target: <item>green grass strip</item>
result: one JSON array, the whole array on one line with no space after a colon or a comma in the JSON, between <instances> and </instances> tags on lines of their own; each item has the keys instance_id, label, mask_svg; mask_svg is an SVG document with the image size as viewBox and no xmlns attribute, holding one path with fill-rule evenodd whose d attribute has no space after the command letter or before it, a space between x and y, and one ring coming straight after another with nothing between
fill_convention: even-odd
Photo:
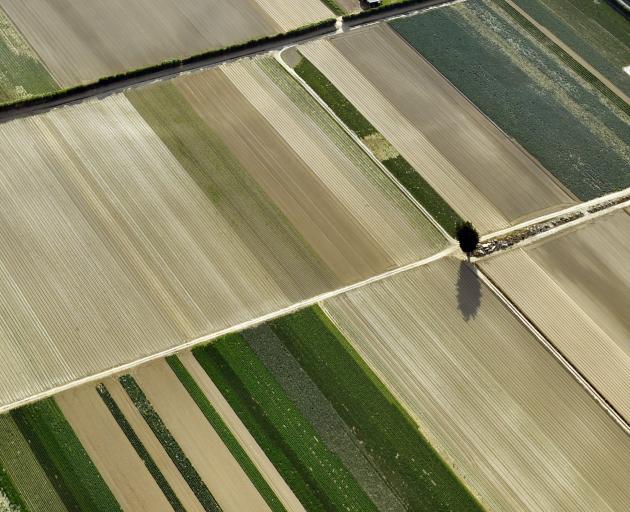
<instances>
[{"instance_id":1,"label":"green grass strip","mask_svg":"<svg viewBox=\"0 0 630 512\"><path fill-rule=\"evenodd\" d=\"M303 57L299 64L294 68L296 72L336 114L345 124L361 138L378 132L376 129L356 108L326 77L322 72L307 59Z\"/></svg>"},{"instance_id":2,"label":"green grass strip","mask_svg":"<svg viewBox=\"0 0 630 512\"><path fill-rule=\"evenodd\" d=\"M11 415L22 434L28 441L34 454L69 512L79 511L100 512L110 512L122 510L108 487L54 400L50 398L12 411Z\"/></svg>"},{"instance_id":3,"label":"green grass strip","mask_svg":"<svg viewBox=\"0 0 630 512\"><path fill-rule=\"evenodd\" d=\"M220 512L221 508L212 495L196 470L153 407L140 387L131 375L124 375L118 379L134 404L188 484L206 511Z\"/></svg>"},{"instance_id":4,"label":"green grass strip","mask_svg":"<svg viewBox=\"0 0 630 512\"><path fill-rule=\"evenodd\" d=\"M590 85L596 89L618 108L627 115L630 115L630 106L592 73L557 44L550 39L531 22L509 4L503 0L497 0L496 4L502 9L519 25L543 47L554 54L568 67Z\"/></svg>"},{"instance_id":5,"label":"green grass strip","mask_svg":"<svg viewBox=\"0 0 630 512\"><path fill-rule=\"evenodd\" d=\"M175 355L166 359L171 368L213 428L230 451L250 480L274 512L286 512L286 510L232 433L216 411L203 392L181 362Z\"/></svg>"},{"instance_id":6,"label":"green grass strip","mask_svg":"<svg viewBox=\"0 0 630 512\"><path fill-rule=\"evenodd\" d=\"M2 510L3 500L7 500L12 508L8 508L9 512L15 511L24 512L28 512L28 508L17 490L10 477L10 476L0 461L0 510Z\"/></svg>"},{"instance_id":7,"label":"green grass strip","mask_svg":"<svg viewBox=\"0 0 630 512\"><path fill-rule=\"evenodd\" d=\"M385 166L429 213L451 236L455 235L456 225L464 221L450 206L401 155L392 159L381 161ZM361 138L378 133L376 129L336 87L326 78L322 72L307 59L303 57L299 64L295 68L296 72L320 97L336 114L345 124Z\"/></svg>"},{"instance_id":8,"label":"green grass strip","mask_svg":"<svg viewBox=\"0 0 630 512\"><path fill-rule=\"evenodd\" d=\"M382 162L385 166L394 176L430 214L451 236L455 237L457 225L464 221L439 194L424 179L402 156L386 160Z\"/></svg>"},{"instance_id":9,"label":"green grass strip","mask_svg":"<svg viewBox=\"0 0 630 512\"><path fill-rule=\"evenodd\" d=\"M369 454L375 466L391 488L407 505L409 510L420 512L481 511L481 506L467 490L420 432L417 425L361 358L318 306L314 306L288 316L269 322L270 327L334 407L337 412L356 435Z\"/></svg>"},{"instance_id":10,"label":"green grass strip","mask_svg":"<svg viewBox=\"0 0 630 512\"><path fill-rule=\"evenodd\" d=\"M120 409L104 385L100 384L97 388L98 393L123 432L143 462L149 472L173 508L175 512L185 512L185 509L162 473L136 434Z\"/></svg>"},{"instance_id":11,"label":"green grass strip","mask_svg":"<svg viewBox=\"0 0 630 512\"><path fill-rule=\"evenodd\" d=\"M376 510L373 504L338 458L319 440L313 427L301 414L280 385L258 358L246 341L239 334L230 334L211 344L194 350L195 357L214 382L303 505L308 511L327 511L338 510L364 512Z\"/></svg>"},{"instance_id":12,"label":"green grass strip","mask_svg":"<svg viewBox=\"0 0 630 512\"><path fill-rule=\"evenodd\" d=\"M321 2L329 8L335 15L340 16L347 14L346 10L341 7L335 0L321 0Z\"/></svg>"}]
</instances>

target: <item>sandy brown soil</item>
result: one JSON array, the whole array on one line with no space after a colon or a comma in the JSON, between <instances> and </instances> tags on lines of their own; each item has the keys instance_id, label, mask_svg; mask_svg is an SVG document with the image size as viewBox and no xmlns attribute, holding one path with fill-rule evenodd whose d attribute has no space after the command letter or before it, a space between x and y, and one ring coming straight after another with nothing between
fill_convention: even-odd
<instances>
[{"instance_id":1,"label":"sandy brown soil","mask_svg":"<svg viewBox=\"0 0 630 512\"><path fill-rule=\"evenodd\" d=\"M264 500L193 400L163 359L139 368L134 372L134 376L150 402L195 468L224 512L261 511L270 510Z\"/></svg>"},{"instance_id":2,"label":"sandy brown soil","mask_svg":"<svg viewBox=\"0 0 630 512\"><path fill-rule=\"evenodd\" d=\"M109 411L93 386L87 385L65 392L54 398L103 478L124 510L143 511L172 511L171 507L164 495Z\"/></svg>"},{"instance_id":3,"label":"sandy brown soil","mask_svg":"<svg viewBox=\"0 0 630 512\"><path fill-rule=\"evenodd\" d=\"M630 477L630 439L623 431L539 342L461 262L445 259L347 293L325 302L324 308L362 356L404 405L439 451L490 510L567 511L586 510L626 511L630 498L627 482Z\"/></svg>"},{"instance_id":4,"label":"sandy brown soil","mask_svg":"<svg viewBox=\"0 0 630 512\"><path fill-rule=\"evenodd\" d=\"M630 420L630 317L627 312L630 295L630 271L627 263L630 258L630 215L622 211L535 245L483 260L481 266L495 282L617 410L626 420Z\"/></svg>"},{"instance_id":5,"label":"sandy brown soil","mask_svg":"<svg viewBox=\"0 0 630 512\"><path fill-rule=\"evenodd\" d=\"M464 217L471 220L483 231L496 230L516 221L534 217L537 213L572 203L575 199L557 183L555 179L505 136L414 50L386 25L353 31L327 41L319 41L305 45L301 50L357 107L365 116L451 205Z\"/></svg>"},{"instance_id":6,"label":"sandy brown soil","mask_svg":"<svg viewBox=\"0 0 630 512\"><path fill-rule=\"evenodd\" d=\"M177 356L202 390L207 398L225 423L268 484L288 512L303 512L304 508L277 470L218 389L194 357L190 351Z\"/></svg>"},{"instance_id":7,"label":"sandy brown soil","mask_svg":"<svg viewBox=\"0 0 630 512\"><path fill-rule=\"evenodd\" d=\"M204 509L168 455L120 384L116 379L112 378L105 383L108 390L135 432L186 510L192 512L204 512Z\"/></svg>"},{"instance_id":8,"label":"sandy brown soil","mask_svg":"<svg viewBox=\"0 0 630 512\"><path fill-rule=\"evenodd\" d=\"M60 85L66 87L179 57L186 56L298 27L332 16L320 1L294 0L289 3L279 0L188 0L184 2L173 0L83 0L78 2L69 0L1 0L0 3L40 56Z\"/></svg>"}]
</instances>

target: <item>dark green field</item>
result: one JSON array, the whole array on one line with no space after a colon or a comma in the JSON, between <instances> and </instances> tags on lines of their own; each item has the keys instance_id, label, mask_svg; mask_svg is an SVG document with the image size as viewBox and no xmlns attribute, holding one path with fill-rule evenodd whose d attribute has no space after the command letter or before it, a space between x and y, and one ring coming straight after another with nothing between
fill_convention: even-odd
<instances>
[{"instance_id":1,"label":"dark green field","mask_svg":"<svg viewBox=\"0 0 630 512\"><path fill-rule=\"evenodd\" d=\"M571 62L551 42L537 39L533 30L501 0L491 1L470 0L464 3L434 10L412 17L393 21L390 25L425 57L487 115L537 159L580 199L587 200L630 186L630 146L630 117L628 110L616 95L602 93L601 82L595 83L575 61Z\"/></svg>"}]
</instances>

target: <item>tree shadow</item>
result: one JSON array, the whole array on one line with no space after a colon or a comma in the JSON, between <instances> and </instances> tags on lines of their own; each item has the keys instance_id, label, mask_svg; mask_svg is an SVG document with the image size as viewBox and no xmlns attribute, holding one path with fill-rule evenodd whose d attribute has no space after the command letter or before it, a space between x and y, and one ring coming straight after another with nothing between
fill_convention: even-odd
<instances>
[{"instance_id":1,"label":"tree shadow","mask_svg":"<svg viewBox=\"0 0 630 512\"><path fill-rule=\"evenodd\" d=\"M457 292L458 308L462 315L465 321L469 321L470 319L475 317L480 306L482 293L480 281L475 271L469 263L462 261L459 268L459 273L457 285Z\"/></svg>"}]
</instances>

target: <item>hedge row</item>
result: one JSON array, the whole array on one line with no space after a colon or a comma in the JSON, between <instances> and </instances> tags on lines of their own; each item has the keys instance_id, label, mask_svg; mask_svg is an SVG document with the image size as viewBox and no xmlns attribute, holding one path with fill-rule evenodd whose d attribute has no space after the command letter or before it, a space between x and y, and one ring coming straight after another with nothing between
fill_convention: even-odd
<instances>
[{"instance_id":1,"label":"hedge row","mask_svg":"<svg viewBox=\"0 0 630 512\"><path fill-rule=\"evenodd\" d=\"M225 47L204 52L183 58L164 61L158 64L104 77L94 82L63 89L50 93L27 98L11 103L0 105L0 112L5 112L31 106L41 105L53 100L61 99L98 89L100 87L137 77L148 76L156 72L168 69L173 69L212 58L225 57L250 49L276 42L281 42L299 36L316 32L328 28L334 30L336 20L333 18L301 27L284 33L253 39L249 41Z\"/></svg>"}]
</instances>

